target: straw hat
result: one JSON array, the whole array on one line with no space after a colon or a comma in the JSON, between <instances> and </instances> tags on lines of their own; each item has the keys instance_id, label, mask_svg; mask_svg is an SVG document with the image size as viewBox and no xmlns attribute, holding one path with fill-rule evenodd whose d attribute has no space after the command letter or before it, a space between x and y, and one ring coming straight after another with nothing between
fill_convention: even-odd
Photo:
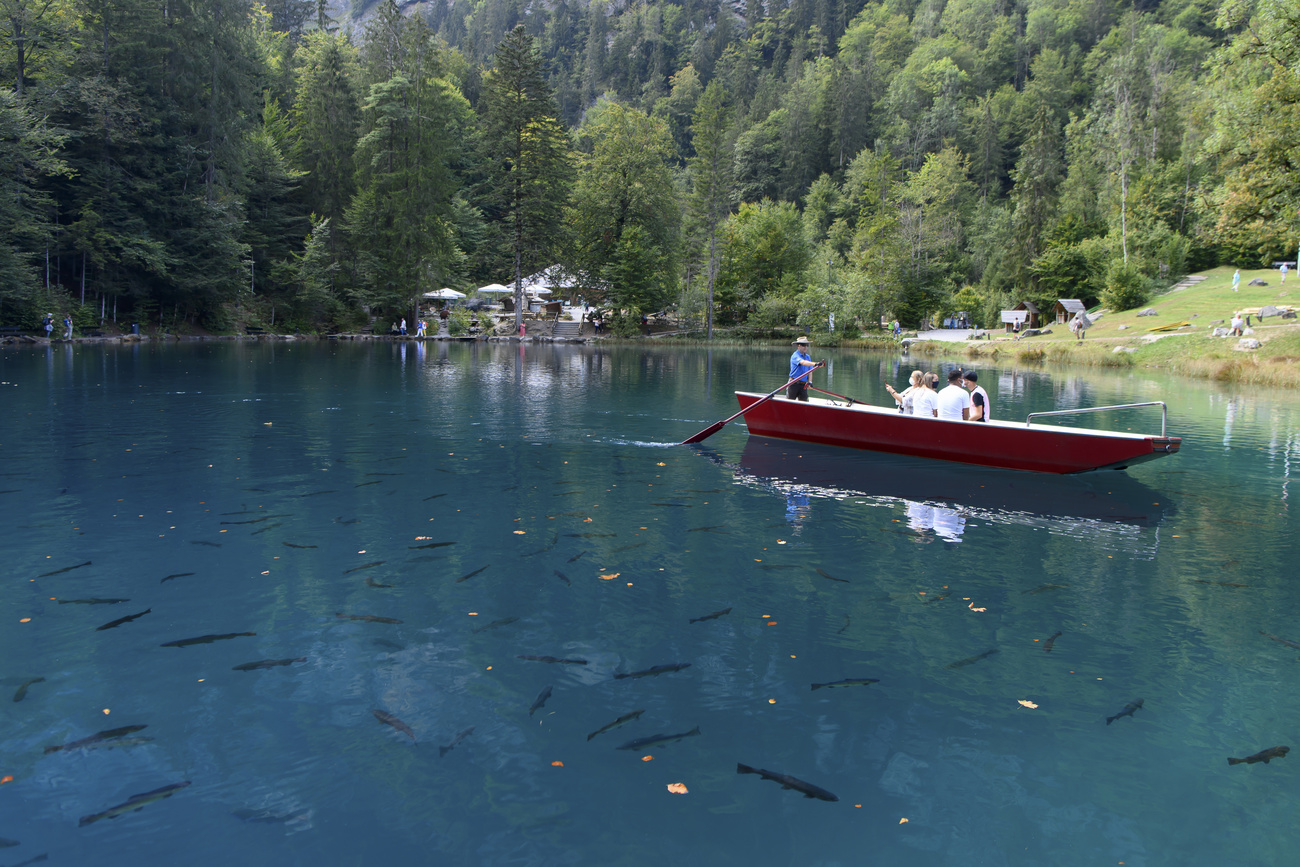
<instances>
[{"instance_id":1,"label":"straw hat","mask_svg":"<svg viewBox=\"0 0 1300 867\"><path fill-rule=\"evenodd\" d=\"M793 345L809 345L811 340L806 336L801 336L797 338Z\"/></svg>"}]
</instances>

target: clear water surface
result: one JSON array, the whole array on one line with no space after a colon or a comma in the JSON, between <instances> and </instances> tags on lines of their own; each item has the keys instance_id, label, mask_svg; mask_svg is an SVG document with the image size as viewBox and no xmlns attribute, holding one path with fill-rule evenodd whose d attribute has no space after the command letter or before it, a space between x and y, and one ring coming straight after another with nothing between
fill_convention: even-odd
<instances>
[{"instance_id":1,"label":"clear water surface","mask_svg":"<svg viewBox=\"0 0 1300 867\"><path fill-rule=\"evenodd\" d=\"M1183 454L1120 473L1056 479L749 439L738 421L695 450L671 445L735 409L732 389L771 390L783 380L783 351L374 343L7 347L0 354L0 524L4 529L0 617L0 777L0 828L6 865L47 853L51 865L633 865L667 863L771 865L1279 865L1300 851L1300 756L1230 767L1226 760L1298 741L1300 648L1300 597L1289 488L1300 420L1296 396L1182 380L1156 373L980 368L997 418L1047 409L1165 398ZM911 369L907 360L831 350L830 389L878 403ZM738 763L793 776L839 796L829 803L736 770ZM1112 425L1152 430L1157 413L1110 419ZM190 784L132 810L128 799L186 781ZM46 749L137 725L146 727L59 751ZM684 662L689 668L641 677L615 677ZM633 743L655 734L690 736L660 746ZM637 710L640 717L590 738L601 727ZM877 683L813 689L846 678ZM251 632L178 647L165 643Z\"/></svg>"}]
</instances>

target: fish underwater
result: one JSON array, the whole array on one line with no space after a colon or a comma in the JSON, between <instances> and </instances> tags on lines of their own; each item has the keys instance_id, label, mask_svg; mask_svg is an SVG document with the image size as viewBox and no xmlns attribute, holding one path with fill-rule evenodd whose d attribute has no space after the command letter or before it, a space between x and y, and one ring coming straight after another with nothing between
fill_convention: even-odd
<instances>
[{"instance_id":1,"label":"fish underwater","mask_svg":"<svg viewBox=\"0 0 1300 867\"><path fill-rule=\"evenodd\" d=\"M848 579L844 579L833 576L826 572L821 568L817 568L816 571L819 575L830 580L842 583L851 583Z\"/></svg>"},{"instance_id":2,"label":"fish underwater","mask_svg":"<svg viewBox=\"0 0 1300 867\"><path fill-rule=\"evenodd\" d=\"M28 688L34 684L45 682L45 677L38 677L27 681L19 686L12 699L15 703L23 701L27 694Z\"/></svg>"},{"instance_id":3,"label":"fish underwater","mask_svg":"<svg viewBox=\"0 0 1300 867\"><path fill-rule=\"evenodd\" d=\"M49 754L62 751L68 751L122 738L128 735L146 728L146 724L124 726L99 732L93 735L61 745L44 747L44 753Z\"/></svg>"},{"instance_id":4,"label":"fish underwater","mask_svg":"<svg viewBox=\"0 0 1300 867\"><path fill-rule=\"evenodd\" d=\"M139 618L151 612L151 608L136 614L126 616L102 625L96 628L96 631L100 631L110 629L134 620Z\"/></svg>"},{"instance_id":5,"label":"fish underwater","mask_svg":"<svg viewBox=\"0 0 1300 867\"><path fill-rule=\"evenodd\" d=\"M819 683L813 683L810 690L815 690L819 688L828 688L852 686L859 685L865 686L880 682L879 679L869 678L851 678L833 682Z\"/></svg>"},{"instance_id":6,"label":"fish underwater","mask_svg":"<svg viewBox=\"0 0 1300 867\"><path fill-rule=\"evenodd\" d=\"M403 624L404 621L394 618L372 615L352 615L340 613L336 613L336 618L364 622L392 624Z\"/></svg>"},{"instance_id":7,"label":"fish underwater","mask_svg":"<svg viewBox=\"0 0 1300 867\"><path fill-rule=\"evenodd\" d=\"M475 731L475 727L471 726L456 735L449 744L439 747L439 756L443 757L458 744Z\"/></svg>"},{"instance_id":8,"label":"fish underwater","mask_svg":"<svg viewBox=\"0 0 1300 867\"><path fill-rule=\"evenodd\" d=\"M368 586L378 588L393 588L395 585L376 582L373 578L368 576L364 583Z\"/></svg>"},{"instance_id":9,"label":"fish underwater","mask_svg":"<svg viewBox=\"0 0 1300 867\"><path fill-rule=\"evenodd\" d=\"M148 792L131 796L126 802L115 806L101 812L82 817L79 821L79 826L83 827L103 819L112 819L129 812L136 811L149 804L169 797L177 791L191 785L190 780L165 786Z\"/></svg>"},{"instance_id":10,"label":"fish underwater","mask_svg":"<svg viewBox=\"0 0 1300 867\"><path fill-rule=\"evenodd\" d=\"M657 676L664 673L676 672L691 666L691 663L677 663L675 664L664 664L652 666L651 668L629 673L616 673L612 676L616 679L638 678L649 676Z\"/></svg>"},{"instance_id":11,"label":"fish underwater","mask_svg":"<svg viewBox=\"0 0 1300 867\"><path fill-rule=\"evenodd\" d=\"M536 699L529 709L530 716L537 710L542 708L551 695L553 690L553 686L548 686L541 691Z\"/></svg>"},{"instance_id":12,"label":"fish underwater","mask_svg":"<svg viewBox=\"0 0 1300 867\"><path fill-rule=\"evenodd\" d=\"M473 630L473 634L478 634L492 629L508 625L519 621L520 617L515 616L499 619Z\"/></svg>"},{"instance_id":13,"label":"fish underwater","mask_svg":"<svg viewBox=\"0 0 1300 867\"><path fill-rule=\"evenodd\" d=\"M453 583L461 583L485 571L489 566L486 565L456 579Z\"/></svg>"},{"instance_id":14,"label":"fish underwater","mask_svg":"<svg viewBox=\"0 0 1300 867\"><path fill-rule=\"evenodd\" d=\"M1044 652L1050 653L1054 646L1055 640L1063 634L1061 631L1057 631L1044 642Z\"/></svg>"},{"instance_id":15,"label":"fish underwater","mask_svg":"<svg viewBox=\"0 0 1300 867\"><path fill-rule=\"evenodd\" d=\"M99 604L117 604L130 601L130 598L88 598L86 599L59 599L57 604L88 604L92 605Z\"/></svg>"},{"instance_id":16,"label":"fish underwater","mask_svg":"<svg viewBox=\"0 0 1300 867\"><path fill-rule=\"evenodd\" d=\"M216 641L232 639L238 637L254 637L258 634L254 632L236 632L238 633L216 634L210 634L192 638L172 641L161 644L162 647L185 647L200 644L208 644Z\"/></svg>"},{"instance_id":17,"label":"fish underwater","mask_svg":"<svg viewBox=\"0 0 1300 867\"><path fill-rule=\"evenodd\" d=\"M1046 584L1033 588L1022 591L1022 595L1035 595L1054 590L1067 589L1070 585L1056 584Z\"/></svg>"},{"instance_id":18,"label":"fish underwater","mask_svg":"<svg viewBox=\"0 0 1300 867\"><path fill-rule=\"evenodd\" d=\"M92 561L85 561L85 562L72 566L67 567L38 575L37 578L42 578L62 574L77 569L92 565Z\"/></svg>"},{"instance_id":19,"label":"fish underwater","mask_svg":"<svg viewBox=\"0 0 1300 867\"><path fill-rule=\"evenodd\" d=\"M952 663L947 666L948 669L956 669L964 667L980 661L1000 652L998 648L993 648L980 654L957 661Z\"/></svg>"},{"instance_id":20,"label":"fish underwater","mask_svg":"<svg viewBox=\"0 0 1300 867\"><path fill-rule=\"evenodd\" d=\"M567 585L571 586L572 584L571 580L564 573L557 569L554 569L554 574Z\"/></svg>"},{"instance_id":21,"label":"fish underwater","mask_svg":"<svg viewBox=\"0 0 1300 867\"><path fill-rule=\"evenodd\" d=\"M1275 746L1261 751L1245 758L1236 758L1228 757L1227 762L1229 766L1245 763L1251 764L1261 762L1268 764L1272 759L1285 757L1290 750L1289 746Z\"/></svg>"},{"instance_id":22,"label":"fish underwater","mask_svg":"<svg viewBox=\"0 0 1300 867\"><path fill-rule=\"evenodd\" d=\"M177 573L171 574L161 579L160 584L178 578L191 576L197 573L193 572L186 572L182 573Z\"/></svg>"},{"instance_id":23,"label":"fish underwater","mask_svg":"<svg viewBox=\"0 0 1300 867\"><path fill-rule=\"evenodd\" d=\"M638 709L622 715L613 721L591 733L587 737L588 742L599 735L621 726L637 719L646 711L643 709Z\"/></svg>"},{"instance_id":24,"label":"fish underwater","mask_svg":"<svg viewBox=\"0 0 1300 867\"><path fill-rule=\"evenodd\" d=\"M717 619L731 612L733 608L729 607L728 608L716 611L700 617L690 619L690 623L702 622Z\"/></svg>"},{"instance_id":25,"label":"fish underwater","mask_svg":"<svg viewBox=\"0 0 1300 867\"><path fill-rule=\"evenodd\" d=\"M1107 718L1106 723L1108 725L1114 721L1125 716L1132 717L1137 709L1143 708L1144 703L1144 699L1138 699L1125 705L1121 711L1113 716Z\"/></svg>"},{"instance_id":26,"label":"fish underwater","mask_svg":"<svg viewBox=\"0 0 1300 867\"><path fill-rule=\"evenodd\" d=\"M1260 634L1286 646L1296 649L1300 649L1300 642L1296 642L1288 639L1282 638L1272 634L1260 630Z\"/></svg>"},{"instance_id":27,"label":"fish underwater","mask_svg":"<svg viewBox=\"0 0 1300 867\"><path fill-rule=\"evenodd\" d=\"M588 661L580 658L560 658L552 656L517 655L517 658L530 661L535 661L547 663L560 664L588 665Z\"/></svg>"},{"instance_id":28,"label":"fish underwater","mask_svg":"<svg viewBox=\"0 0 1300 867\"><path fill-rule=\"evenodd\" d=\"M414 742L416 742L416 736L410 726L395 716L385 711L378 709L372 709L372 713L378 721L386 724L407 735Z\"/></svg>"},{"instance_id":29,"label":"fish underwater","mask_svg":"<svg viewBox=\"0 0 1300 867\"><path fill-rule=\"evenodd\" d=\"M305 657L299 657L297 658L273 659L268 659L241 664L233 667L232 670L241 671L250 671L290 665L299 662L304 662L308 659Z\"/></svg>"},{"instance_id":30,"label":"fish underwater","mask_svg":"<svg viewBox=\"0 0 1300 867\"><path fill-rule=\"evenodd\" d=\"M375 561L370 563L365 564L345 570L342 574L347 574L383 565L386 561Z\"/></svg>"},{"instance_id":31,"label":"fish underwater","mask_svg":"<svg viewBox=\"0 0 1300 867\"><path fill-rule=\"evenodd\" d=\"M702 735L698 726L689 731L671 735L658 734L629 741L615 748L619 750L639 750L662 746L690 737Z\"/></svg>"},{"instance_id":32,"label":"fish underwater","mask_svg":"<svg viewBox=\"0 0 1300 867\"><path fill-rule=\"evenodd\" d=\"M762 769L758 769L739 763L737 763L737 774L757 774L763 779L780 783L783 789L788 789L800 792L806 797L835 802L839 800L836 795L818 786L788 775Z\"/></svg>"}]
</instances>

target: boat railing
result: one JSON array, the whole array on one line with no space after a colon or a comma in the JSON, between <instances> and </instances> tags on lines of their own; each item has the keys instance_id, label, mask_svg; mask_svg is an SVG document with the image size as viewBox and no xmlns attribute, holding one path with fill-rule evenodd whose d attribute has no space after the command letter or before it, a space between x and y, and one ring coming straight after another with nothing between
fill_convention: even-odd
<instances>
[{"instance_id":1,"label":"boat railing","mask_svg":"<svg viewBox=\"0 0 1300 867\"><path fill-rule=\"evenodd\" d=\"M1167 405L1161 401L1148 402L1105 406L1053 411L1046 411L1030 413L1027 417L1026 426L1029 426L1035 417L1067 415L1137 408L1151 406L1160 406L1162 410L1161 437L1166 437L1167 421Z\"/></svg>"}]
</instances>

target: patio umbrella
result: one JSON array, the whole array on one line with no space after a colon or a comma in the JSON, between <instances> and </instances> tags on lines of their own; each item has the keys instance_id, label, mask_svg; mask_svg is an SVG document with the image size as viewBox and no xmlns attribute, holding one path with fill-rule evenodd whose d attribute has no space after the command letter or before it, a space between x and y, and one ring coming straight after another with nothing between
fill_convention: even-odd
<instances>
[{"instance_id":1,"label":"patio umbrella","mask_svg":"<svg viewBox=\"0 0 1300 867\"><path fill-rule=\"evenodd\" d=\"M462 293L445 287L441 289L424 293L422 297L428 299L452 300L466 297L465 293Z\"/></svg>"},{"instance_id":2,"label":"patio umbrella","mask_svg":"<svg viewBox=\"0 0 1300 867\"><path fill-rule=\"evenodd\" d=\"M476 291L482 294L512 294L514 290L499 284L494 283L479 288Z\"/></svg>"}]
</instances>

